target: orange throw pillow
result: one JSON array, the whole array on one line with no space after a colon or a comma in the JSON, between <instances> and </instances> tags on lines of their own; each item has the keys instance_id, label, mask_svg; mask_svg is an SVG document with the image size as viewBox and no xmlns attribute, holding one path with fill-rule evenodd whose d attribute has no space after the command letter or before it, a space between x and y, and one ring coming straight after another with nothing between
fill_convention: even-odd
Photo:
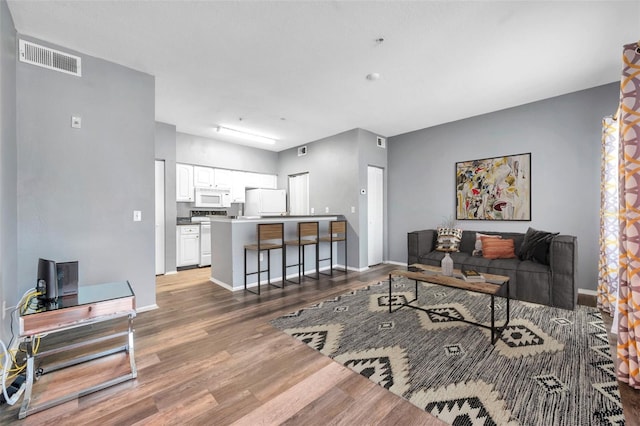
<instances>
[{"instance_id":1,"label":"orange throw pillow","mask_svg":"<svg viewBox=\"0 0 640 426\"><path fill-rule=\"evenodd\" d=\"M495 238L481 237L482 241L482 253L483 257L488 259L509 258L515 258L514 241L513 239L499 239Z\"/></svg>"}]
</instances>

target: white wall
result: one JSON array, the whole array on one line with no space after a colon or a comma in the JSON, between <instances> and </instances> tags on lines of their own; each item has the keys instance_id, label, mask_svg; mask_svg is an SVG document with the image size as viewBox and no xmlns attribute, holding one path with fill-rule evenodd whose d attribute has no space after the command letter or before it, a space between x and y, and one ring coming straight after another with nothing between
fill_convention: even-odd
<instances>
[{"instance_id":1,"label":"white wall","mask_svg":"<svg viewBox=\"0 0 640 426\"><path fill-rule=\"evenodd\" d=\"M445 219L455 215L455 163L461 161L528 152L532 152L532 222L459 221L458 225L464 229L525 232L528 227L578 236L578 282L580 288L595 290L597 285L600 185L601 118L615 112L618 102L619 82L606 85L480 116L400 135L389 139L389 240L390 260L407 262L407 232L435 227Z\"/></svg>"}]
</instances>

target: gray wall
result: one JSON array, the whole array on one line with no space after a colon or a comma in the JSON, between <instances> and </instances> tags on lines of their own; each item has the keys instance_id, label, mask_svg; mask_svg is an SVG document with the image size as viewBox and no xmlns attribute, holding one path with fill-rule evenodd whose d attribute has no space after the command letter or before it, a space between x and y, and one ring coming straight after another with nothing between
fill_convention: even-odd
<instances>
[{"instance_id":1,"label":"gray wall","mask_svg":"<svg viewBox=\"0 0 640 426\"><path fill-rule=\"evenodd\" d=\"M277 170L278 153L274 152L198 136L177 132L176 137L176 162L190 164L261 173L276 174Z\"/></svg>"},{"instance_id":2,"label":"gray wall","mask_svg":"<svg viewBox=\"0 0 640 426\"><path fill-rule=\"evenodd\" d=\"M18 190L18 285L22 291L34 285L38 257L50 258L57 261L78 260L80 264L80 281L87 284L117 280L129 280L136 294L136 303L139 308L155 304L154 225L154 146L155 142L154 77L119 65L36 40L40 44L82 56L82 77L77 77L18 62L17 67ZM70 125L71 115L81 115L83 129L72 129ZM142 222L133 222L133 210L142 210Z\"/></svg>"},{"instance_id":3,"label":"gray wall","mask_svg":"<svg viewBox=\"0 0 640 426\"><path fill-rule=\"evenodd\" d=\"M400 135L389 139L389 254L392 261L407 262L407 232L435 227L447 218L455 214L455 185L454 176L455 162L504 155L532 152L532 222L459 221L458 225L464 229L525 232L528 227L574 235L578 238L579 288L595 290L597 285L600 186L601 119L615 112L619 96L619 82L606 85L476 117Z\"/></svg>"},{"instance_id":4,"label":"gray wall","mask_svg":"<svg viewBox=\"0 0 640 426\"><path fill-rule=\"evenodd\" d=\"M0 312L2 308L2 301L6 302L6 307L16 305L18 298L21 294L16 284L17 280L17 153L16 106L16 31L5 0L0 0L0 207ZM0 332L0 337L6 344L9 340L9 321L3 320Z\"/></svg>"},{"instance_id":5,"label":"gray wall","mask_svg":"<svg viewBox=\"0 0 640 426\"><path fill-rule=\"evenodd\" d=\"M157 122L155 128L155 154L157 160L163 160L165 164L165 189L164 193L165 199L165 273L170 272L175 272L177 263L176 226L177 208L176 199L176 126Z\"/></svg>"},{"instance_id":6,"label":"gray wall","mask_svg":"<svg viewBox=\"0 0 640 426\"><path fill-rule=\"evenodd\" d=\"M367 268L367 203L366 196L360 195L360 188L366 188L367 180L367 165L386 167L386 151L376 147L376 135L363 129L355 129L306 144L308 154L298 157L297 147L279 152L279 187L288 188L288 176L303 173L309 173L309 207L315 209L315 214L325 214L325 208L329 206L329 213L344 215L349 224L348 241L348 263L351 268L363 269ZM355 213L351 213L351 207L355 207Z\"/></svg>"}]
</instances>

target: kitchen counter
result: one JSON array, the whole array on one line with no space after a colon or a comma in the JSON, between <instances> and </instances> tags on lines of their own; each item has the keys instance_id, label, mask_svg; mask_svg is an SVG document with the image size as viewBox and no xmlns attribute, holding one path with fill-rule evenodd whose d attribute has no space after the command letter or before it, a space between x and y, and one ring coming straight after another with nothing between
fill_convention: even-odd
<instances>
[{"instance_id":1,"label":"kitchen counter","mask_svg":"<svg viewBox=\"0 0 640 426\"><path fill-rule=\"evenodd\" d=\"M248 216L235 218L222 216L210 216L211 222L211 281L227 289L234 291L244 289L244 245L257 242L257 223L284 223L285 240L297 239L297 223L304 221L319 221L320 235L328 235L329 221L343 219L340 215L310 215L308 216ZM276 282L282 280L282 250L272 250L271 255L271 281ZM256 252L249 252L248 257L248 267L250 272L255 271L257 267ZM315 263L315 251L309 249L305 256L308 268L313 268ZM297 263L297 251L291 246L288 250L289 259L288 264ZM320 259L329 257L329 244L320 244ZM257 285L257 275L251 275L247 278L248 286L252 287ZM262 269L266 268L267 255L265 251ZM290 268L291 276L297 275L297 268ZM321 262L320 269L329 267L328 262ZM266 273L262 273L262 280L266 282Z\"/></svg>"},{"instance_id":2,"label":"kitchen counter","mask_svg":"<svg viewBox=\"0 0 640 426\"><path fill-rule=\"evenodd\" d=\"M305 220L313 221L316 220L320 221L329 220L336 220L337 216L338 215L275 215L273 216L208 216L211 221L224 222L240 222L261 223L284 222L290 222L292 221L297 222Z\"/></svg>"}]
</instances>

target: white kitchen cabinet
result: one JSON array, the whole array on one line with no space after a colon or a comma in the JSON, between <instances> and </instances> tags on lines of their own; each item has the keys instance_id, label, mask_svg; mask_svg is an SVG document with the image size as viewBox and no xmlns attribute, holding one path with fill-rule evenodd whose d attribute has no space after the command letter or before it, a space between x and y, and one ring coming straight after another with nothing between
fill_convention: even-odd
<instances>
[{"instance_id":1,"label":"white kitchen cabinet","mask_svg":"<svg viewBox=\"0 0 640 426\"><path fill-rule=\"evenodd\" d=\"M194 182L194 188L213 188L215 179L214 169L209 167L193 166Z\"/></svg>"},{"instance_id":2,"label":"white kitchen cabinet","mask_svg":"<svg viewBox=\"0 0 640 426\"><path fill-rule=\"evenodd\" d=\"M245 186L248 188L256 188L273 189L277 189L277 175L249 172L245 172Z\"/></svg>"},{"instance_id":3,"label":"white kitchen cabinet","mask_svg":"<svg viewBox=\"0 0 640 426\"><path fill-rule=\"evenodd\" d=\"M261 174L260 180L261 184L260 188L273 189L277 189L277 175L267 174Z\"/></svg>"},{"instance_id":4,"label":"white kitchen cabinet","mask_svg":"<svg viewBox=\"0 0 640 426\"><path fill-rule=\"evenodd\" d=\"M176 163L176 202L194 202L194 183L193 166L191 165Z\"/></svg>"},{"instance_id":5,"label":"white kitchen cabinet","mask_svg":"<svg viewBox=\"0 0 640 426\"><path fill-rule=\"evenodd\" d=\"M200 229L199 225L178 225L177 228L177 267L196 265L200 262L200 244L199 237Z\"/></svg>"},{"instance_id":6,"label":"white kitchen cabinet","mask_svg":"<svg viewBox=\"0 0 640 426\"><path fill-rule=\"evenodd\" d=\"M232 171L224 169L214 169L214 187L220 189L230 189L232 184Z\"/></svg>"},{"instance_id":7,"label":"white kitchen cabinet","mask_svg":"<svg viewBox=\"0 0 640 426\"><path fill-rule=\"evenodd\" d=\"M231 174L231 198L232 202L237 203L245 203L245 188L246 190L245 181L245 172L233 170Z\"/></svg>"}]
</instances>

